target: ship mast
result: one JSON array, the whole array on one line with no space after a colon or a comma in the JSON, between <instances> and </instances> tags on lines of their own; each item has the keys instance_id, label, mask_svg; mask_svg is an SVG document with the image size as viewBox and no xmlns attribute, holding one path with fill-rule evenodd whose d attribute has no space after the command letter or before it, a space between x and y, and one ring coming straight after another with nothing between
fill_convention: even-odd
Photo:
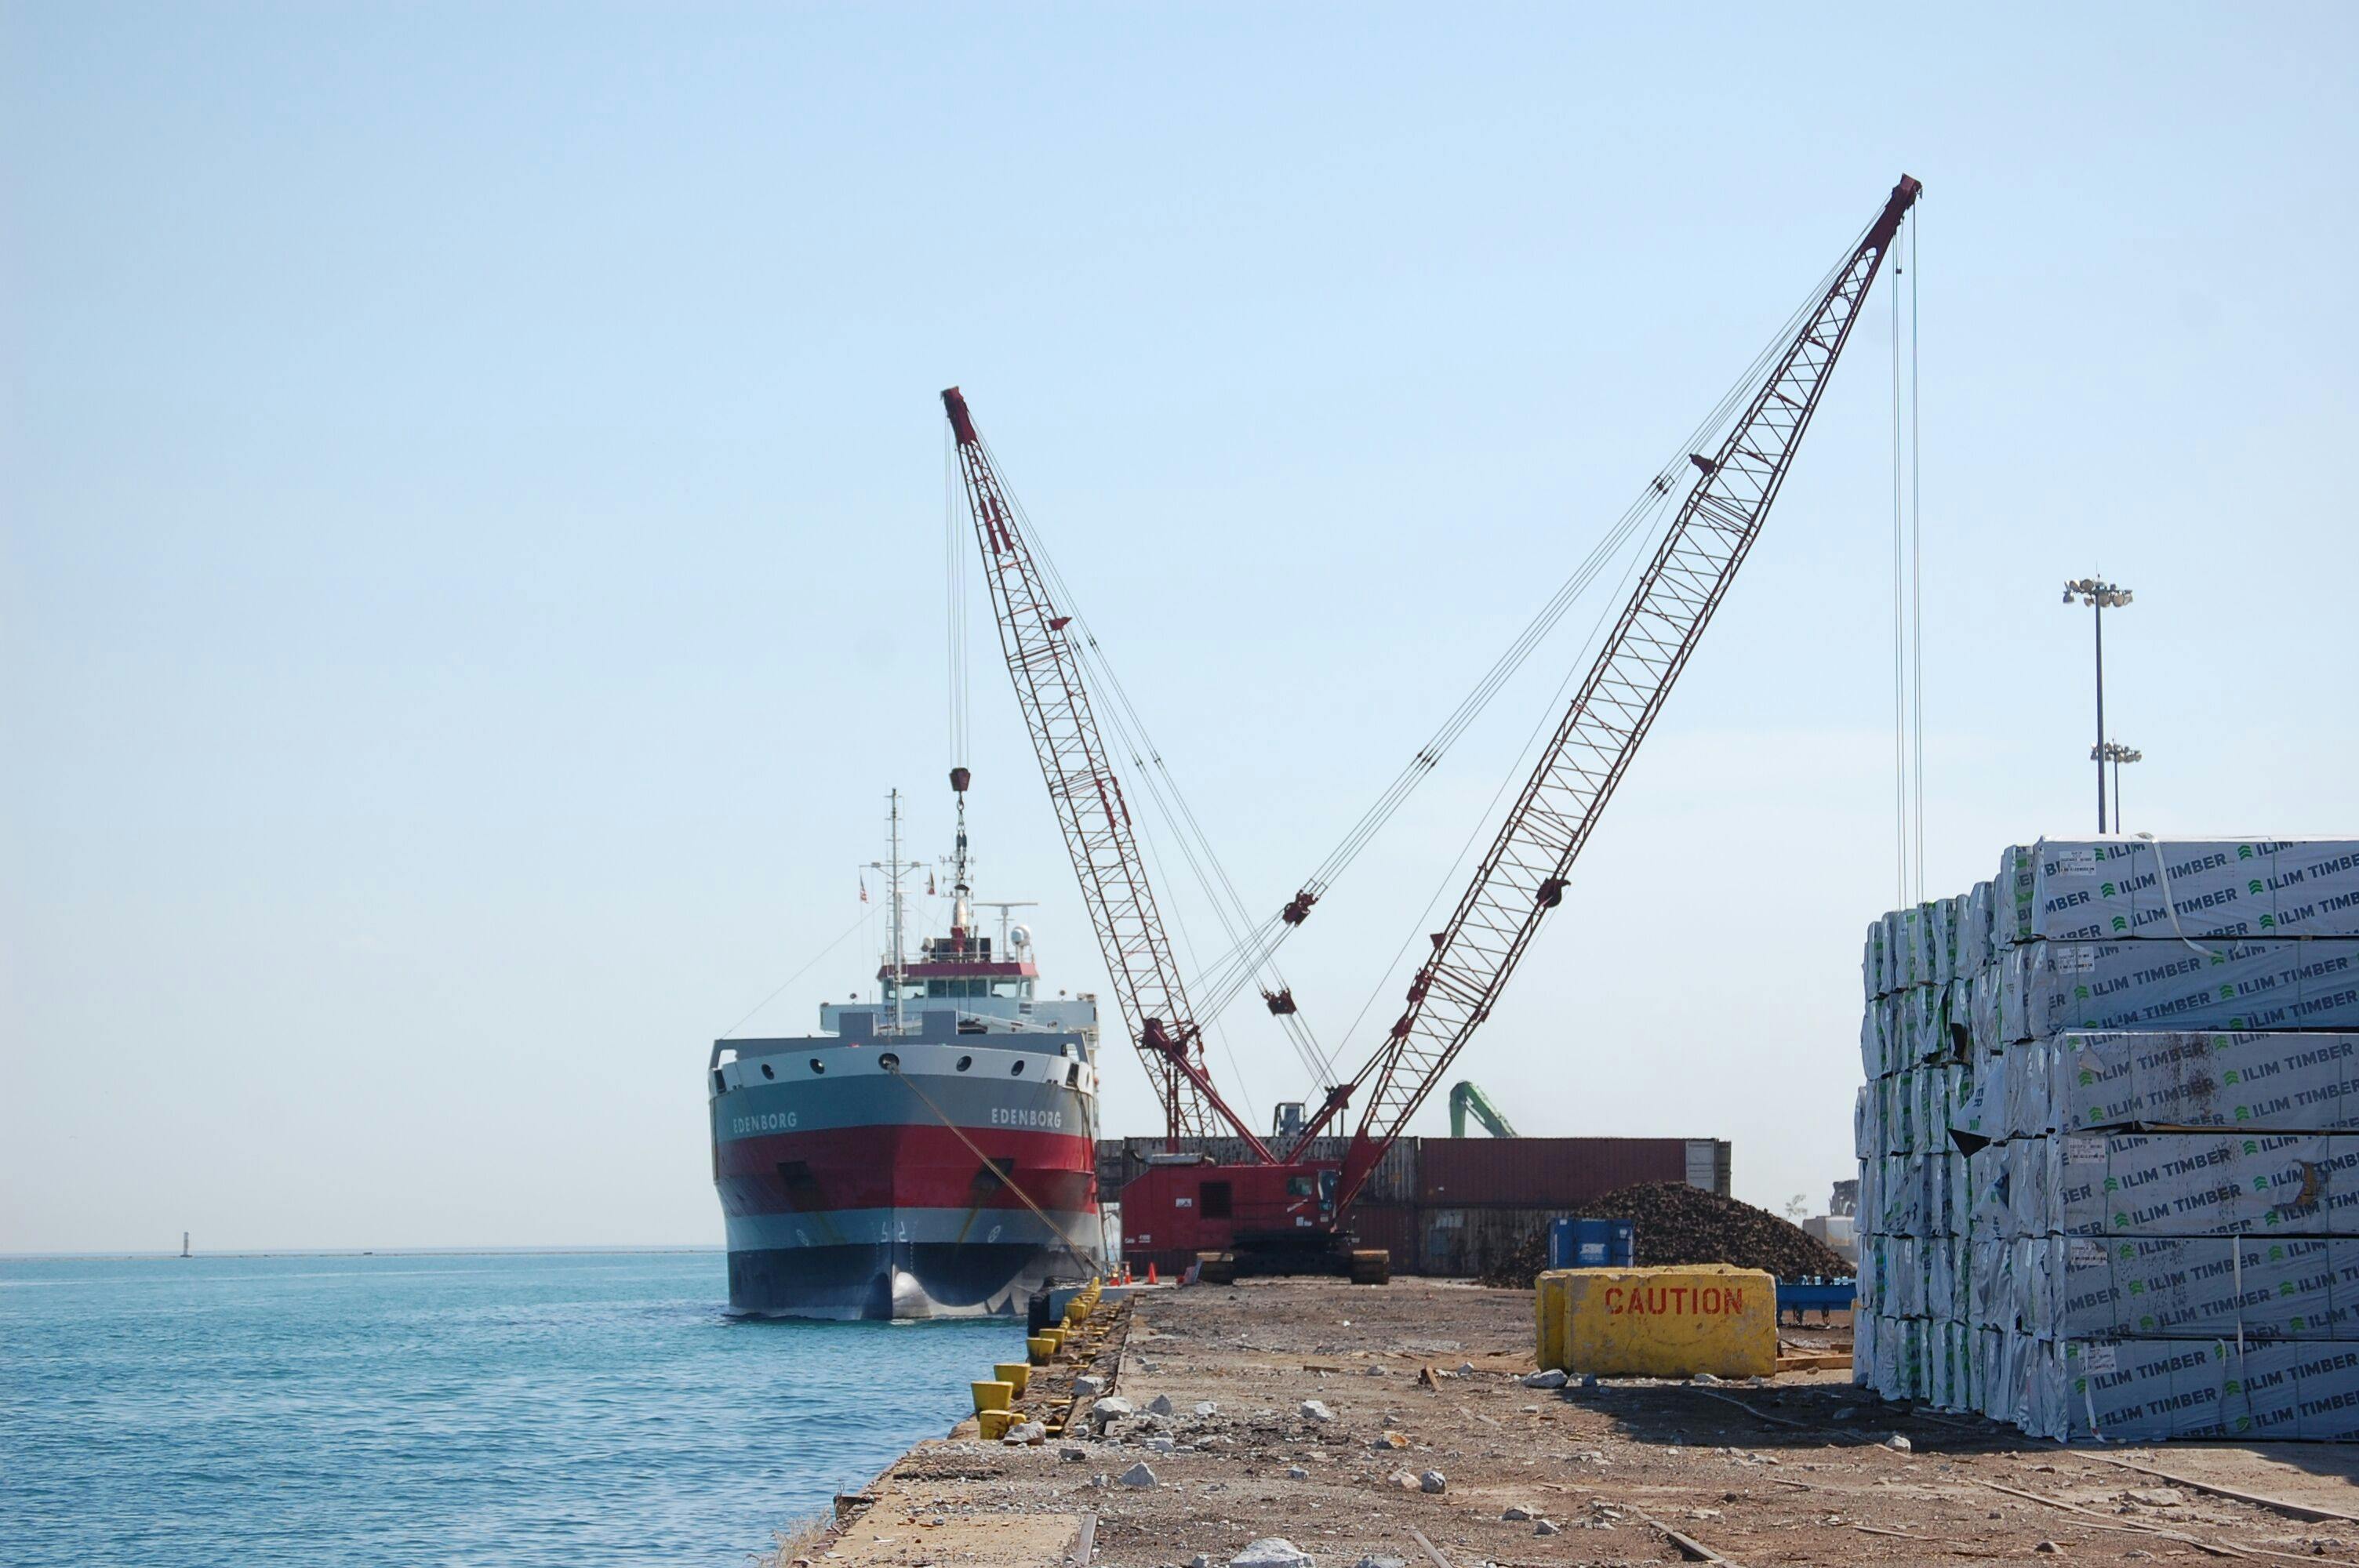
<instances>
[{"instance_id":1,"label":"ship mast","mask_svg":"<svg viewBox=\"0 0 2359 1568\"><path fill-rule=\"evenodd\" d=\"M891 897L889 971L892 978L893 1000L893 1032L901 1033L905 1022L903 994L906 989L906 966L904 938L904 903L901 882L904 871L915 869L915 863L902 860L899 829L898 788L889 791L889 860L868 862L868 866L887 875Z\"/></svg>"},{"instance_id":2,"label":"ship mast","mask_svg":"<svg viewBox=\"0 0 2359 1568\"><path fill-rule=\"evenodd\" d=\"M902 1032L904 1025L905 953L903 936L903 909L897 787L889 793L891 910L892 957L895 985L894 1006L894 1030L897 1035Z\"/></svg>"}]
</instances>

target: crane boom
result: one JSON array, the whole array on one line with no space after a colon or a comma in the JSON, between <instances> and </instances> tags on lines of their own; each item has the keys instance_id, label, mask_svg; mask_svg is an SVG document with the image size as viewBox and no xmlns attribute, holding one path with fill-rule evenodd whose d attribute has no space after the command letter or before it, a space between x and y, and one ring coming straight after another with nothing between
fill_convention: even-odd
<instances>
[{"instance_id":1,"label":"crane boom","mask_svg":"<svg viewBox=\"0 0 2359 1568\"><path fill-rule=\"evenodd\" d=\"M1296 1146L1296 1155L1362 1084L1371 1088L1346 1153L1335 1199L1339 1213L1353 1196L1492 1008L1548 911L1560 903L1568 872L1759 532L1882 261L1921 185L1906 175L1762 384L1714 456L1690 458L1700 474L1468 888L1408 987L1406 1008L1354 1084L1331 1095L1326 1108Z\"/></svg>"},{"instance_id":2,"label":"crane boom","mask_svg":"<svg viewBox=\"0 0 2359 1568\"><path fill-rule=\"evenodd\" d=\"M1272 1157L1260 1138L1223 1100L1204 1070L1201 1038L1146 871L1128 806L1099 729L1067 629L1073 616L1057 612L1028 541L958 387L941 393L997 622L1004 654L1125 1024L1143 1056L1166 1116L1168 1139L1228 1133L1242 1137L1258 1160Z\"/></svg>"}]
</instances>

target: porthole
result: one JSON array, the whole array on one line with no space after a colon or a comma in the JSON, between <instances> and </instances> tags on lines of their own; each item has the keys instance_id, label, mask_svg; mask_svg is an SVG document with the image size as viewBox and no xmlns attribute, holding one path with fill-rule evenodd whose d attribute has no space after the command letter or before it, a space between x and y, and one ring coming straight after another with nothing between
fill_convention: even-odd
<instances>
[{"instance_id":1,"label":"porthole","mask_svg":"<svg viewBox=\"0 0 2359 1568\"><path fill-rule=\"evenodd\" d=\"M894 1074L899 1070L900 1060L897 1053L888 1053L881 1054L878 1059L878 1064L881 1070Z\"/></svg>"},{"instance_id":2,"label":"porthole","mask_svg":"<svg viewBox=\"0 0 2359 1568\"><path fill-rule=\"evenodd\" d=\"M760 1065L761 1075L766 1079L775 1079L775 1072L773 1066L768 1062L765 1062Z\"/></svg>"},{"instance_id":3,"label":"porthole","mask_svg":"<svg viewBox=\"0 0 2359 1568\"><path fill-rule=\"evenodd\" d=\"M1011 1076L1021 1076L1024 1072L1026 1064L1020 1056L1014 1064L1011 1069Z\"/></svg>"},{"instance_id":4,"label":"porthole","mask_svg":"<svg viewBox=\"0 0 2359 1568\"><path fill-rule=\"evenodd\" d=\"M956 1070L960 1072L966 1072L971 1068L973 1058L970 1055L963 1055L956 1062Z\"/></svg>"},{"instance_id":5,"label":"porthole","mask_svg":"<svg viewBox=\"0 0 2359 1568\"><path fill-rule=\"evenodd\" d=\"M809 1064L810 1071L816 1075L823 1075L826 1069L819 1058L814 1057L810 1059Z\"/></svg>"}]
</instances>

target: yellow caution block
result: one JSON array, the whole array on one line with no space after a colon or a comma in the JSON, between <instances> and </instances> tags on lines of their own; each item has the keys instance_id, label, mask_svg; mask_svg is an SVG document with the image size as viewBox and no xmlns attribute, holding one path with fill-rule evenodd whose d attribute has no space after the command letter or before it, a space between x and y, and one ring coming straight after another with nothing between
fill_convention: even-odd
<instances>
[{"instance_id":1,"label":"yellow caution block","mask_svg":"<svg viewBox=\"0 0 2359 1568\"><path fill-rule=\"evenodd\" d=\"M1557 1270L1544 1271L1536 1277L1535 1299L1538 1355L1536 1366L1543 1370L1565 1368L1564 1337L1564 1282L1579 1271Z\"/></svg>"},{"instance_id":2,"label":"yellow caution block","mask_svg":"<svg viewBox=\"0 0 2359 1568\"><path fill-rule=\"evenodd\" d=\"M1538 1292L1539 1366L1608 1376L1689 1377L1703 1371L1721 1377L1770 1376L1777 1370L1776 1280L1767 1272L1715 1264L1671 1268L1554 1270L1538 1277Z\"/></svg>"}]
</instances>

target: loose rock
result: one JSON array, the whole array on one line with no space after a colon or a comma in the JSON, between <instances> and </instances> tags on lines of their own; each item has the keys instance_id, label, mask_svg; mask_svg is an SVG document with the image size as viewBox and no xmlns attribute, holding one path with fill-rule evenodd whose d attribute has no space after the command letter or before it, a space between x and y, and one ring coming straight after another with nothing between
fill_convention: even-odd
<instances>
[{"instance_id":1,"label":"loose rock","mask_svg":"<svg viewBox=\"0 0 2359 1568\"><path fill-rule=\"evenodd\" d=\"M1333 1411L1320 1400L1304 1400L1299 1406L1299 1413L1305 1418L1321 1423L1331 1422L1337 1419Z\"/></svg>"},{"instance_id":2,"label":"loose rock","mask_svg":"<svg viewBox=\"0 0 2359 1568\"><path fill-rule=\"evenodd\" d=\"M1200 1418L1207 1418L1216 1415L1218 1408L1216 1402L1208 1400L1198 1402L1193 1408L1193 1414Z\"/></svg>"},{"instance_id":3,"label":"loose rock","mask_svg":"<svg viewBox=\"0 0 2359 1568\"><path fill-rule=\"evenodd\" d=\"M1529 1521L1537 1517L1535 1511L1522 1505L1511 1505L1503 1511L1502 1519L1508 1521Z\"/></svg>"},{"instance_id":4,"label":"loose rock","mask_svg":"<svg viewBox=\"0 0 2359 1568\"><path fill-rule=\"evenodd\" d=\"M1440 1494L1446 1490L1447 1479L1443 1473L1437 1470L1426 1470L1419 1478L1419 1490L1428 1494Z\"/></svg>"},{"instance_id":5,"label":"loose rock","mask_svg":"<svg viewBox=\"0 0 2359 1568\"><path fill-rule=\"evenodd\" d=\"M1640 1268L1719 1262L1765 1271L1779 1278L1852 1278L1854 1267L1797 1226L1767 1211L1679 1182L1629 1185L1582 1205L1590 1215L1634 1219L1634 1263ZM1545 1227L1536 1227L1516 1248L1494 1257L1481 1273L1485 1284L1529 1291L1547 1263Z\"/></svg>"},{"instance_id":6,"label":"loose rock","mask_svg":"<svg viewBox=\"0 0 2359 1568\"><path fill-rule=\"evenodd\" d=\"M1146 1406L1147 1413L1159 1416L1174 1414L1175 1408L1168 1395L1159 1394Z\"/></svg>"},{"instance_id":7,"label":"loose rock","mask_svg":"<svg viewBox=\"0 0 2359 1568\"><path fill-rule=\"evenodd\" d=\"M1550 1368L1536 1371L1522 1379L1524 1386L1538 1389L1556 1389L1563 1387L1568 1382L1568 1374L1560 1369Z\"/></svg>"},{"instance_id":8,"label":"loose rock","mask_svg":"<svg viewBox=\"0 0 2359 1568\"><path fill-rule=\"evenodd\" d=\"M1015 1424L1003 1435L1002 1441L1005 1445L1026 1446L1045 1444L1046 1429L1042 1422L1027 1421Z\"/></svg>"},{"instance_id":9,"label":"loose rock","mask_svg":"<svg viewBox=\"0 0 2359 1568\"><path fill-rule=\"evenodd\" d=\"M1895 1433L1887 1438L1885 1445L1897 1452L1907 1453L1913 1451L1913 1444L1905 1434Z\"/></svg>"},{"instance_id":10,"label":"loose rock","mask_svg":"<svg viewBox=\"0 0 2359 1568\"><path fill-rule=\"evenodd\" d=\"M1230 1561L1230 1568L1312 1568L1314 1562L1312 1555L1304 1552L1284 1538L1268 1538L1254 1541Z\"/></svg>"},{"instance_id":11,"label":"loose rock","mask_svg":"<svg viewBox=\"0 0 2359 1568\"><path fill-rule=\"evenodd\" d=\"M1122 1486L1137 1488L1151 1488L1159 1485L1158 1477L1148 1465L1142 1461L1135 1464L1119 1476Z\"/></svg>"},{"instance_id":12,"label":"loose rock","mask_svg":"<svg viewBox=\"0 0 2359 1568\"><path fill-rule=\"evenodd\" d=\"M1545 1519L1537 1520L1534 1532L1535 1536L1552 1536L1561 1533L1560 1527Z\"/></svg>"}]
</instances>

